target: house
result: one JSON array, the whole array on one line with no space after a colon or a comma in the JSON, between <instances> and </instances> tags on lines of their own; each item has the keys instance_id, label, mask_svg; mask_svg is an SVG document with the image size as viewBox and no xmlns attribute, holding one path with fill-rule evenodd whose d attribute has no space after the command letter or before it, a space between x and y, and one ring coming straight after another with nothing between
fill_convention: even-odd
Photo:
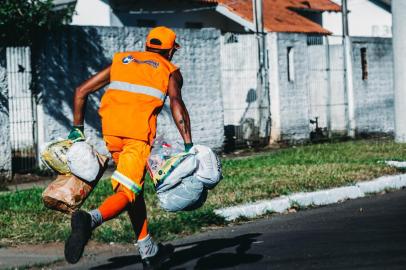
<instances>
[{"instance_id":1,"label":"house","mask_svg":"<svg viewBox=\"0 0 406 270\"><path fill-rule=\"evenodd\" d=\"M223 32L229 32L242 33L254 31L252 0L211 0L189 1L182 0L172 1L158 0L154 1L142 0L138 1L120 0L77 0L76 11L72 24L77 25L124 26L153 27L157 25L164 25L176 28L199 28L210 27L219 29ZM263 0L264 24L267 32L287 32L326 35L332 33L323 26L323 12L341 12L341 6L329 0L310 0L306 1L296 0Z\"/></svg>"},{"instance_id":2,"label":"house","mask_svg":"<svg viewBox=\"0 0 406 270\"><path fill-rule=\"evenodd\" d=\"M392 25L391 6L391 0L348 0L348 8L349 12L348 16L349 24L349 32L351 36L387 37L391 37L392 33L391 29ZM323 13L323 26L333 32L333 35L342 35L342 21L341 14L327 13ZM341 3L342 0L331 0L337 3Z\"/></svg>"}]
</instances>

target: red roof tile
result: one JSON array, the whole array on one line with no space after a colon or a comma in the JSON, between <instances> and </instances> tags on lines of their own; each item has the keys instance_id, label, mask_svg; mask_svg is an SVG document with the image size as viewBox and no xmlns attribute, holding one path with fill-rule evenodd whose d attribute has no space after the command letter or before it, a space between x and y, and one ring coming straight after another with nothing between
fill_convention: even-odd
<instances>
[{"instance_id":1,"label":"red roof tile","mask_svg":"<svg viewBox=\"0 0 406 270\"><path fill-rule=\"evenodd\" d=\"M341 7L329 0L263 0L264 20L264 25L267 31L274 32L314 33L319 34L332 34L320 25L302 16L294 10L299 10L320 11L318 12L328 11L341 12ZM253 22L252 0L210 0L201 2L216 3L223 6L248 21Z\"/></svg>"}]
</instances>

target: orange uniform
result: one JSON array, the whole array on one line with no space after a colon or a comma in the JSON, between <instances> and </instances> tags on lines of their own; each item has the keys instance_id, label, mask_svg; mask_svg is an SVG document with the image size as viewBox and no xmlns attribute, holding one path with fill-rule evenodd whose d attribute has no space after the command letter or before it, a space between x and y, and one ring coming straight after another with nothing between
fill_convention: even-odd
<instances>
[{"instance_id":1,"label":"orange uniform","mask_svg":"<svg viewBox=\"0 0 406 270\"><path fill-rule=\"evenodd\" d=\"M115 54L113 60L110 77L111 84L102 99L99 112L102 119L102 123L103 135L108 135L117 136L135 139L151 143L155 136L157 116L164 102L168 86L170 74L175 71L177 67L157 53L147 52L125 52Z\"/></svg>"},{"instance_id":2,"label":"orange uniform","mask_svg":"<svg viewBox=\"0 0 406 270\"><path fill-rule=\"evenodd\" d=\"M114 54L110 77L110 85L101 102L99 113L101 117L103 134L110 151L117 156L117 170L113 175L113 188L116 189L119 183L127 187L131 202L135 199L134 195L140 193L142 189L144 170L149 153L150 145L156 134L157 116L164 103L171 73L177 70L176 66L157 53L147 52L122 52ZM125 149L125 154L119 154Z\"/></svg>"},{"instance_id":3,"label":"orange uniform","mask_svg":"<svg viewBox=\"0 0 406 270\"><path fill-rule=\"evenodd\" d=\"M157 116L164 103L171 73L178 68L158 53L147 52L121 52L114 55L110 73L110 84L102 99L99 111L102 121L102 129L105 142L117 166L116 170L112 176L112 183L115 194L108 198L99 208L104 221L114 218L126 208L128 203L132 202L132 207L138 211L128 211L139 240L147 235L147 220L145 204L142 194L146 164L150 151L152 141L156 134Z\"/></svg>"},{"instance_id":4,"label":"orange uniform","mask_svg":"<svg viewBox=\"0 0 406 270\"><path fill-rule=\"evenodd\" d=\"M65 244L65 257L69 263L76 263L83 254L84 248L90 238L92 230L104 222L116 217L125 210L128 212L137 241L144 267L156 269L160 267L162 262L168 258L174 249L156 244L148 233L147 211L143 195L144 176L152 142L156 134L157 117L164 103L168 89L172 92L177 91L169 86L171 76L178 68L170 62L176 50L181 47L176 43L176 33L167 27L161 26L151 30L147 36L145 52L121 52L114 55L111 66L100 72L82 85L83 92L87 94L95 90L94 86L100 86L109 80L110 84L102 99L99 111L102 122L103 137L117 167L111 178L115 193L104 200L98 209L94 209L88 212L80 211L73 214L71 221L72 232ZM76 139L84 139L83 126L78 125L73 127L69 137ZM75 108L75 123L79 124L84 116L82 104ZM75 95L75 102L82 99Z\"/></svg>"}]
</instances>

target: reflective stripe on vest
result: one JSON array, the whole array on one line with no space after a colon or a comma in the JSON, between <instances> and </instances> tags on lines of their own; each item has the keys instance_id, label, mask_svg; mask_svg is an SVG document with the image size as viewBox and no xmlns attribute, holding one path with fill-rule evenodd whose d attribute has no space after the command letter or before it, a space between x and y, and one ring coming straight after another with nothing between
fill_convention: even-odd
<instances>
[{"instance_id":1,"label":"reflective stripe on vest","mask_svg":"<svg viewBox=\"0 0 406 270\"><path fill-rule=\"evenodd\" d=\"M130 190L137 195L142 192L142 187L136 183L132 181L132 180L116 170L113 174L111 178L116 181L128 188Z\"/></svg>"},{"instance_id":2,"label":"reflective stripe on vest","mask_svg":"<svg viewBox=\"0 0 406 270\"><path fill-rule=\"evenodd\" d=\"M159 90L151 87L124 82L118 81L112 81L109 86L109 88L116 90L126 91L134 93L143 94L151 96L159 99L163 101L165 100L165 94Z\"/></svg>"}]
</instances>

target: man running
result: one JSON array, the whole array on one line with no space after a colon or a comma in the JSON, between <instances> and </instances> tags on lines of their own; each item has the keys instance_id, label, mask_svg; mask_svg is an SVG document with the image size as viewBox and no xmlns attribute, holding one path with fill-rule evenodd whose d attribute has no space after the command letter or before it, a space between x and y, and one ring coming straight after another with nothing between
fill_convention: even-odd
<instances>
[{"instance_id":1,"label":"man running","mask_svg":"<svg viewBox=\"0 0 406 270\"><path fill-rule=\"evenodd\" d=\"M167 27L156 27L149 32L146 41L146 50L142 52L121 52L115 54L111 65L98 73L82 84L76 89L74 97L74 125L68 137L73 141L84 140L84 114L86 101L89 94L94 92L109 84L108 89L102 98L99 111L101 117L103 137L117 167L112 176L112 185L115 193L104 201L99 208L89 212L78 211L73 214L71 220L71 233L65 244L65 258L70 263L77 263L83 254L84 248L91 236L92 230L104 222L114 218L127 209L134 230L143 264L146 269L158 268L173 252L173 247L169 245L156 244L149 235L145 202L143 196L143 187L146 163L149 155L152 142L156 135L157 117L164 103L167 94L170 99L170 105L173 117L185 144L185 152L193 146L188 112L182 99L181 90L183 79L179 68L171 63L172 58L179 46L176 42L176 33Z\"/></svg>"}]
</instances>

